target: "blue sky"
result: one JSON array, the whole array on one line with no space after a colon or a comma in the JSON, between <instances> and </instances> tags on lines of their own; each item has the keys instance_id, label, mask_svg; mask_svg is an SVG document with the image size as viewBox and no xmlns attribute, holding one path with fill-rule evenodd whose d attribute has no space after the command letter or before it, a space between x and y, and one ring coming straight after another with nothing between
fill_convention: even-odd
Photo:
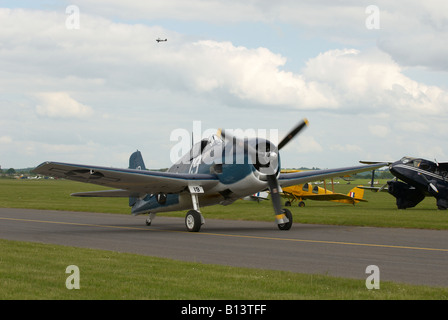
<instances>
[{"instance_id":1,"label":"blue sky","mask_svg":"<svg viewBox=\"0 0 448 320\"><path fill-rule=\"evenodd\" d=\"M350 166L361 160L395 160L407 155L447 161L445 124L448 119L448 4L442 1L376 1L380 29L369 30L364 23L371 16L365 12L371 1L268 1L172 0L158 1L79 0L75 1L0 1L0 110L4 116L0 120L0 165L4 168L31 167L48 160L125 167L130 154L137 149L141 150L149 168L170 167L172 160L168 155L176 142L170 140L171 133L179 127L191 131L194 121L201 121L203 128L278 129L280 137L304 117L309 119L310 127L282 151L282 164L287 167L328 167ZM75 5L79 10L79 29L69 30L66 26L68 5ZM169 38L167 43L155 43L156 37Z\"/></svg>"}]
</instances>

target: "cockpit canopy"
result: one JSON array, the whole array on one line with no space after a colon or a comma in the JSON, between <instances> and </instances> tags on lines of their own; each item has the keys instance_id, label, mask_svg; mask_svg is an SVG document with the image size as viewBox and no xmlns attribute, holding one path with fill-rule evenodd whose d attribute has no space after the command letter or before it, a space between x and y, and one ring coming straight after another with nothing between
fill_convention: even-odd
<instances>
[{"instance_id":1,"label":"cockpit canopy","mask_svg":"<svg viewBox=\"0 0 448 320\"><path fill-rule=\"evenodd\" d=\"M403 157L400 161L404 164L426 171L432 172L433 173L440 174L443 176L447 176L448 174L447 170L448 168L445 164L440 164L424 159L420 158L408 157Z\"/></svg>"},{"instance_id":2,"label":"cockpit canopy","mask_svg":"<svg viewBox=\"0 0 448 320\"><path fill-rule=\"evenodd\" d=\"M400 161L404 164L418 168L419 168L426 171L436 172L435 171L437 167L436 163L423 159L419 158L407 157L403 157Z\"/></svg>"}]
</instances>

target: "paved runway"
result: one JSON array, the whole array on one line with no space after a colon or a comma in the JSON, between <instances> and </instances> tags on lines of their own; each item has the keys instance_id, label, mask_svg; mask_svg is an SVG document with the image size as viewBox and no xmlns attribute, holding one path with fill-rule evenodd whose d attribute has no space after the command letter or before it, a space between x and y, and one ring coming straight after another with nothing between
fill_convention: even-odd
<instances>
[{"instance_id":1,"label":"paved runway","mask_svg":"<svg viewBox=\"0 0 448 320\"><path fill-rule=\"evenodd\" d=\"M392 281L448 287L448 231L316 225L295 223L290 231L279 231L274 223L258 222L214 220L205 218L206 222L199 233L185 232L184 218L164 217L156 217L152 226L146 227L145 222L146 216L52 211L0 208L0 238L14 240L48 243L133 253L206 263L290 271L304 273L315 273L352 278L365 279L370 275L366 273L366 266L375 265L380 269L380 281Z\"/></svg>"}]
</instances>

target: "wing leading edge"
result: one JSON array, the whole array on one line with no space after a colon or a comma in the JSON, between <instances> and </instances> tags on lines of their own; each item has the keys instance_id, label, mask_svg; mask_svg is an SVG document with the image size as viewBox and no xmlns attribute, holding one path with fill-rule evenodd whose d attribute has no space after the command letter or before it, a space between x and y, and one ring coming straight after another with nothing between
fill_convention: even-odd
<instances>
[{"instance_id":1,"label":"wing leading edge","mask_svg":"<svg viewBox=\"0 0 448 320\"><path fill-rule=\"evenodd\" d=\"M324 179L338 177L350 174L374 170L382 167L387 165L387 161L383 163L378 163L370 165L364 165L331 169L317 170L304 171L291 173L281 173L278 180L281 187L286 187L309 182L322 180Z\"/></svg>"},{"instance_id":2,"label":"wing leading edge","mask_svg":"<svg viewBox=\"0 0 448 320\"><path fill-rule=\"evenodd\" d=\"M164 172L129 169L122 169L83 165L54 162L44 162L32 171L35 173L86 183L90 183L113 188L117 188L120 190L112 190L77 193L72 195L79 196L127 197L131 196L135 197L159 192L168 193L178 193L187 189L189 185L201 185L205 190L214 186L220 181L215 175L209 174L184 174Z\"/></svg>"}]
</instances>

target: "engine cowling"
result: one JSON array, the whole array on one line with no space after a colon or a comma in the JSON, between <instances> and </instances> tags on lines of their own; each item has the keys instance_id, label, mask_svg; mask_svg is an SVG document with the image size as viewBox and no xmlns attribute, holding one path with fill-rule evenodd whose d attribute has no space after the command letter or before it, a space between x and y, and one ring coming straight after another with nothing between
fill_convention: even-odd
<instances>
[{"instance_id":1,"label":"engine cowling","mask_svg":"<svg viewBox=\"0 0 448 320\"><path fill-rule=\"evenodd\" d=\"M388 181L388 192L396 198L396 204L399 209L404 209L414 207L423 200L425 196L420 190L412 188L411 186L405 183L398 181Z\"/></svg>"}]
</instances>

